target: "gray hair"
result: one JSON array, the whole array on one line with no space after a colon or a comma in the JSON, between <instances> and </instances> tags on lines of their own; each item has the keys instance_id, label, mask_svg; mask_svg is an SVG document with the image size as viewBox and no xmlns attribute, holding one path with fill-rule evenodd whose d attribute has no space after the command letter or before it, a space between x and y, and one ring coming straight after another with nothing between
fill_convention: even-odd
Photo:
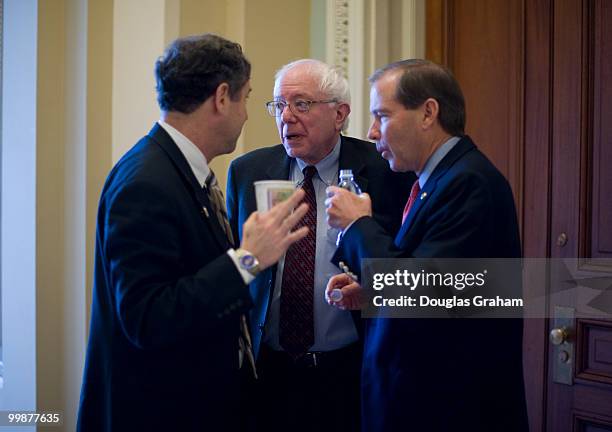
<instances>
[{"instance_id":1,"label":"gray hair","mask_svg":"<svg viewBox=\"0 0 612 432\"><path fill-rule=\"evenodd\" d=\"M341 70L336 67L315 59L301 59L292 62L285 65L276 72L274 88L276 89L280 81L288 71L299 66L304 66L306 69L305 73L314 76L319 82L319 89L326 97L335 99L339 102L350 105L351 99L349 85L347 80L342 74ZM349 119L347 116L341 130L345 131L348 127Z\"/></svg>"}]
</instances>

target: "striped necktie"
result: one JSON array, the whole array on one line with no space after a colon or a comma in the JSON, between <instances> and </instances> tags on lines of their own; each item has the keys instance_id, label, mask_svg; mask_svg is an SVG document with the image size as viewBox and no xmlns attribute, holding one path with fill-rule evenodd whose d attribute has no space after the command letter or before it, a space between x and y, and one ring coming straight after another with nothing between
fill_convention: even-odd
<instances>
[{"instance_id":1,"label":"striped necktie","mask_svg":"<svg viewBox=\"0 0 612 432\"><path fill-rule=\"evenodd\" d=\"M205 188L208 193L209 199L217 218L231 245L234 245L234 240L229 223L225 206L225 202L223 194L219 186L214 172L212 170L205 183ZM240 318L240 324L241 334L239 338L239 363L241 368L243 362L244 356L246 356L252 369L255 378L257 378L256 366L252 347L252 343L245 315L243 313Z\"/></svg>"},{"instance_id":2,"label":"striped necktie","mask_svg":"<svg viewBox=\"0 0 612 432\"><path fill-rule=\"evenodd\" d=\"M306 225L309 229L308 234L301 240L290 246L286 253L282 277L280 305L279 340L284 350L295 359L306 353L314 343L314 319L313 312L316 244L317 210L316 196L312 180L317 171L314 166L306 166L304 170L304 180L302 186L305 192L304 202L308 204L308 211L302 220L296 225L295 230Z\"/></svg>"},{"instance_id":3,"label":"striped necktie","mask_svg":"<svg viewBox=\"0 0 612 432\"><path fill-rule=\"evenodd\" d=\"M212 170L205 183L205 187L208 192L210 203L214 210L218 220L231 245L234 245L234 240L227 215L224 196L219 186L214 172Z\"/></svg>"}]
</instances>

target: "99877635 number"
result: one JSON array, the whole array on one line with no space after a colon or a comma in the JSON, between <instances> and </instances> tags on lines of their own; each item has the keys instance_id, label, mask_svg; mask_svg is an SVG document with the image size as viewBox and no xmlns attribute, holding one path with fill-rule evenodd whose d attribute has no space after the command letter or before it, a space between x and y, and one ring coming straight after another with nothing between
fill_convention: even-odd
<instances>
[{"instance_id":1,"label":"99877635 number","mask_svg":"<svg viewBox=\"0 0 612 432\"><path fill-rule=\"evenodd\" d=\"M38 425L55 426L59 426L63 424L61 412L44 412L22 411L0 411L0 426L34 426Z\"/></svg>"}]
</instances>

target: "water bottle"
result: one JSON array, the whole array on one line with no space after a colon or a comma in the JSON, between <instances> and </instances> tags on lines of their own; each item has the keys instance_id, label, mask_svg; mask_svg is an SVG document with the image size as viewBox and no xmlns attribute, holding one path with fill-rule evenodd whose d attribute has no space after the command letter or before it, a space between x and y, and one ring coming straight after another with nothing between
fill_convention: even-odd
<instances>
[{"instance_id":1,"label":"water bottle","mask_svg":"<svg viewBox=\"0 0 612 432\"><path fill-rule=\"evenodd\" d=\"M343 169L345 170L340 170L339 177L339 182L338 187L345 189L349 191L358 195L362 193L359 185L355 182L352 170L348 169Z\"/></svg>"},{"instance_id":2,"label":"water bottle","mask_svg":"<svg viewBox=\"0 0 612 432\"><path fill-rule=\"evenodd\" d=\"M358 184L355 182L352 170L350 169L344 169L339 171L339 182L338 187L345 189L355 194L360 195L362 192ZM330 299L333 301L340 301L342 298L342 292L338 289L334 289L330 294ZM341 237L341 233L339 233L337 238L336 245L340 244Z\"/></svg>"},{"instance_id":3,"label":"water bottle","mask_svg":"<svg viewBox=\"0 0 612 432\"><path fill-rule=\"evenodd\" d=\"M358 184L355 182L353 174L351 169L344 169L339 171L339 182L338 187L349 191L359 196L362 192ZM339 233L337 238L336 245L338 246L340 242L341 238L341 233Z\"/></svg>"}]
</instances>

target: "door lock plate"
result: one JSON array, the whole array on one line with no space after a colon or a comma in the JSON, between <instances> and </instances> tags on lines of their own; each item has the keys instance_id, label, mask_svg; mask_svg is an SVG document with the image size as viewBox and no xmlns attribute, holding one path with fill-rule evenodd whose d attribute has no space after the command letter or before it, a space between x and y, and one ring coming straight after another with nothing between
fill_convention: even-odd
<instances>
[{"instance_id":1,"label":"door lock plate","mask_svg":"<svg viewBox=\"0 0 612 432\"><path fill-rule=\"evenodd\" d=\"M573 383L573 367L575 355L575 335L574 326L575 310L569 307L555 306L553 318L553 327L551 331L551 338L553 366L553 382L572 386ZM563 333L564 337L558 336Z\"/></svg>"}]
</instances>

